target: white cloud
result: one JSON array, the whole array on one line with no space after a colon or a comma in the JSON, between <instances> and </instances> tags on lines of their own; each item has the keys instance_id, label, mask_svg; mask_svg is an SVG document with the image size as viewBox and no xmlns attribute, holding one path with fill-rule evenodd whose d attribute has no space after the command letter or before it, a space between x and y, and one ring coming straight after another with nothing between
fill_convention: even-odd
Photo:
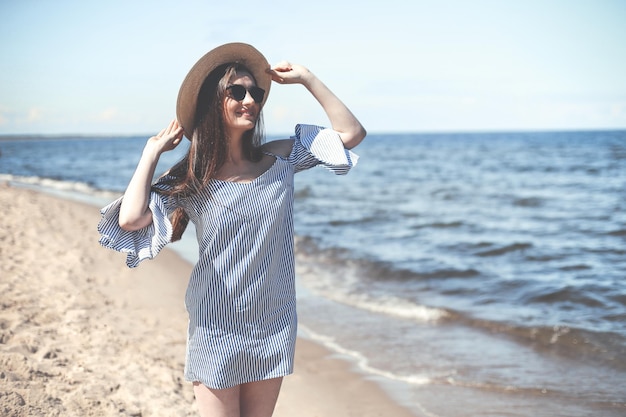
<instances>
[{"instance_id":1,"label":"white cloud","mask_svg":"<svg viewBox=\"0 0 626 417\"><path fill-rule=\"evenodd\" d=\"M112 107L106 109L102 111L98 114L97 115L95 119L101 121L112 121L117 118L118 114L118 112L117 108Z\"/></svg>"},{"instance_id":2,"label":"white cloud","mask_svg":"<svg viewBox=\"0 0 626 417\"><path fill-rule=\"evenodd\" d=\"M43 116L43 112L41 108L35 107L36 108L31 108L29 109L27 114L25 120L24 120L26 123L37 122L41 120Z\"/></svg>"}]
</instances>

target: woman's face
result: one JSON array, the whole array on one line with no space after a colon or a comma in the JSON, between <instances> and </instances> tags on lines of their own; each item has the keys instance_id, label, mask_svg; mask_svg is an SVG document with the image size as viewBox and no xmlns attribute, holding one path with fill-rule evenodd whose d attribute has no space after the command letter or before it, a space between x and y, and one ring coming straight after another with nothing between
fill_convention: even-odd
<instances>
[{"instance_id":1,"label":"woman's face","mask_svg":"<svg viewBox=\"0 0 626 417\"><path fill-rule=\"evenodd\" d=\"M254 128L260 111L261 104L255 102L249 91L246 91L245 96L240 101L235 98L231 89L227 89L223 105L225 128L233 133L238 132L242 133ZM241 85L247 90L257 86L251 74L244 71L238 71L230 80L229 85Z\"/></svg>"}]
</instances>

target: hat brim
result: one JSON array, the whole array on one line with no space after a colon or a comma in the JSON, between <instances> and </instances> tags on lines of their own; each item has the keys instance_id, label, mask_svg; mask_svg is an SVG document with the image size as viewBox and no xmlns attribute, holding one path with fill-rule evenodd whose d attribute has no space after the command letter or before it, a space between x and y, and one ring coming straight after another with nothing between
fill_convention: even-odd
<instances>
[{"instance_id":1,"label":"hat brim","mask_svg":"<svg viewBox=\"0 0 626 417\"><path fill-rule=\"evenodd\" d=\"M176 108L177 121L182 125L186 137L191 138L195 127L195 115L199 92L206 78L214 69L223 64L232 63L237 63L246 67L254 77L258 87L265 89L265 93L261 108L268 98L271 85L271 75L266 71L271 67L265 57L256 49L250 45L243 43L229 43L220 46L206 53L191 69L184 80L179 91Z\"/></svg>"}]
</instances>

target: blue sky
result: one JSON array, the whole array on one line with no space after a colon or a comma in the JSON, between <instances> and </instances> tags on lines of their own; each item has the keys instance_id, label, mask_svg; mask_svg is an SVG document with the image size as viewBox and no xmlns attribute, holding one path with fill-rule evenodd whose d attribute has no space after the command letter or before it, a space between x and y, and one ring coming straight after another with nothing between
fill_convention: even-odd
<instances>
[{"instance_id":1,"label":"blue sky","mask_svg":"<svg viewBox=\"0 0 626 417\"><path fill-rule=\"evenodd\" d=\"M284 59L306 65L345 101L370 132L496 131L509 130L598 129L626 128L626 1L593 0L445 1L400 0L370 1L317 0L312 2L140 1L0 0L0 134L148 134L158 131L174 117L178 88L188 70L205 52L222 43L234 41L250 42L264 53L271 64ZM274 85L264 111L268 134L290 133L297 122L327 124L323 112L302 86Z\"/></svg>"}]
</instances>

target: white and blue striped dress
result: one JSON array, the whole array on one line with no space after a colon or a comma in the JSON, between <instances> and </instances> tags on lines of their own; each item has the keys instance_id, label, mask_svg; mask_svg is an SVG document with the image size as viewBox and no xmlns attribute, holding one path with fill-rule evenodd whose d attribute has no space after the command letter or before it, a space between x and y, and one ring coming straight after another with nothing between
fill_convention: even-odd
<instances>
[{"instance_id":1,"label":"white and blue striped dress","mask_svg":"<svg viewBox=\"0 0 626 417\"><path fill-rule=\"evenodd\" d=\"M118 220L121 198L102 209L102 219L98 225L101 245L127 253L127 266L135 268L142 260L153 258L170 241L172 229L168 216L177 206L182 206L195 226L199 247L199 260L193 269L184 300L189 316L185 380L198 381L210 388L222 389L248 382L284 376L292 373L297 326L295 288L293 212L294 173L322 164L337 174L346 174L359 157L344 147L336 131L309 125L297 125L292 150L288 158L277 156L273 165L252 182L242 183L212 180L208 190L192 197L179 200L151 191L149 206L153 214L153 223L142 230L130 232L119 229ZM158 180L155 187L166 188Z\"/></svg>"}]
</instances>

